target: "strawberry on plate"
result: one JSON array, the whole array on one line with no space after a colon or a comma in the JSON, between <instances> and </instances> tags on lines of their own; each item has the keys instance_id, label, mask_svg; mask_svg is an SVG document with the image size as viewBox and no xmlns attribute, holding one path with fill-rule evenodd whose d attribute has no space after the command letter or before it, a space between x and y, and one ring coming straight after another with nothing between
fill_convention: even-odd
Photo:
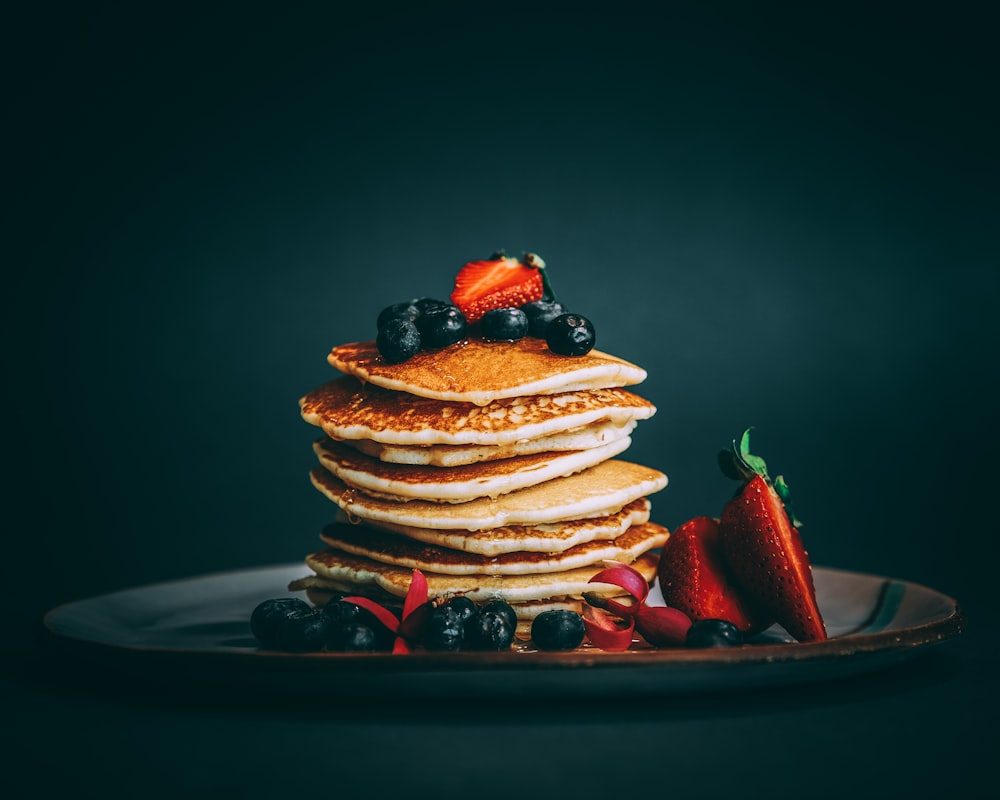
<instances>
[{"instance_id":1,"label":"strawberry on plate","mask_svg":"<svg viewBox=\"0 0 1000 800\"><path fill-rule=\"evenodd\" d=\"M719 520L705 515L688 520L674 529L661 550L657 574L659 587L667 606L683 611L693 620L720 619L729 621L744 633L753 633L767 628L773 621L740 592L722 559L719 550Z\"/></svg>"},{"instance_id":2,"label":"strawberry on plate","mask_svg":"<svg viewBox=\"0 0 1000 800\"><path fill-rule=\"evenodd\" d=\"M516 258L506 257L500 252L486 260L472 261L465 264L456 276L454 289L450 297L453 304L461 310L467 322L471 324L479 320L487 311L518 306L541 300L545 291L545 284L543 276L544 262L539 258L530 254L526 255L523 263Z\"/></svg>"},{"instance_id":3,"label":"strawberry on plate","mask_svg":"<svg viewBox=\"0 0 1000 800\"><path fill-rule=\"evenodd\" d=\"M718 462L727 476L740 481L742 485L723 509L719 527L719 547L722 558L743 593L800 642L825 640L827 636L824 622L817 604L811 565L798 530L798 522L788 508L788 488L780 474L773 480L769 477L764 459L749 452L750 429L747 429L738 444L734 441L731 449L720 452Z\"/></svg>"}]
</instances>

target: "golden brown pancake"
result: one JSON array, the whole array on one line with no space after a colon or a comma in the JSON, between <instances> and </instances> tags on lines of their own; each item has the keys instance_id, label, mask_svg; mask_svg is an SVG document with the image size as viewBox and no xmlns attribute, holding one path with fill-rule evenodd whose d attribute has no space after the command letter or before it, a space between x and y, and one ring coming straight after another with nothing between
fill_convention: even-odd
<instances>
[{"instance_id":1,"label":"golden brown pancake","mask_svg":"<svg viewBox=\"0 0 1000 800\"><path fill-rule=\"evenodd\" d=\"M523 551L506 553L495 557L478 555L417 542L408 538L359 525L333 524L324 528L320 538L331 548L391 565L446 575L522 575L543 572L555 572L587 566L607 560L631 562L647 551L661 547L668 538L668 530L652 522L631 527L614 540L593 541L556 552Z\"/></svg>"},{"instance_id":2,"label":"golden brown pancake","mask_svg":"<svg viewBox=\"0 0 1000 800\"><path fill-rule=\"evenodd\" d=\"M506 576L496 575L461 576L424 573L427 580L429 598L433 598L463 593L475 602L482 602L494 598L501 598L511 603L557 599L581 599L584 591L606 596L621 596L625 590L611 584L589 582L610 561L590 566L556 572ZM306 565L318 576L330 579L331 584L364 595L374 588L401 598L406 596L414 570L380 563L367 558L329 548L306 557ZM630 564L650 583L654 579L658 555L648 551Z\"/></svg>"},{"instance_id":3,"label":"golden brown pancake","mask_svg":"<svg viewBox=\"0 0 1000 800\"><path fill-rule=\"evenodd\" d=\"M509 525L539 525L615 513L632 501L659 491L667 486L667 476L657 470L617 459L610 459L570 477L556 478L539 485L502 495L495 499L481 498L462 503L441 503L419 500L402 503L373 497L351 488L320 466L309 473L314 487L354 518L414 527L477 531Z\"/></svg>"},{"instance_id":4,"label":"golden brown pancake","mask_svg":"<svg viewBox=\"0 0 1000 800\"><path fill-rule=\"evenodd\" d=\"M630 436L637 423L633 420L621 426L609 421L599 421L588 425L533 439L519 439L508 444L494 445L400 445L386 444L368 439L346 440L344 443L373 458L389 463L445 467L453 467L539 453L550 453L593 448Z\"/></svg>"},{"instance_id":5,"label":"golden brown pancake","mask_svg":"<svg viewBox=\"0 0 1000 800\"><path fill-rule=\"evenodd\" d=\"M483 405L504 398L633 385L646 379L646 371L636 365L614 356L595 350L578 357L560 356L550 351L544 340L529 337L513 342L497 342L472 337L455 344L435 351L421 351L401 364L387 364L379 354L374 341L357 342L334 347L328 356L328 362L340 371L380 387L439 400L467 402Z\"/></svg>"},{"instance_id":6,"label":"golden brown pancake","mask_svg":"<svg viewBox=\"0 0 1000 800\"><path fill-rule=\"evenodd\" d=\"M314 442L314 450L322 466L346 484L371 496L390 500L405 501L416 499L437 502L457 503L469 501L479 497L494 497L545 482L550 479L577 473L624 452L632 441L627 437L601 446L585 450L554 453L539 453L449 468L385 463L362 454L350 447L325 438Z\"/></svg>"},{"instance_id":7,"label":"golden brown pancake","mask_svg":"<svg viewBox=\"0 0 1000 800\"><path fill-rule=\"evenodd\" d=\"M409 527L386 522L366 521L367 527L376 527L418 541L437 546L490 557L519 551L557 552L589 542L615 539L633 525L639 525L649 521L651 504L647 498L640 498L628 504L618 511L607 515L534 526L504 526L481 531L449 530ZM337 522L359 524L357 520L351 521L346 512L337 510Z\"/></svg>"},{"instance_id":8,"label":"golden brown pancake","mask_svg":"<svg viewBox=\"0 0 1000 800\"><path fill-rule=\"evenodd\" d=\"M563 432L601 421L608 421L621 425L651 417L656 411L652 403L626 390L614 388L498 399L484 406L468 402L442 401L389 390L360 382L355 377L345 376L312 390L299 400L303 420L319 427L334 440L369 440L398 445L503 445Z\"/></svg>"}]
</instances>

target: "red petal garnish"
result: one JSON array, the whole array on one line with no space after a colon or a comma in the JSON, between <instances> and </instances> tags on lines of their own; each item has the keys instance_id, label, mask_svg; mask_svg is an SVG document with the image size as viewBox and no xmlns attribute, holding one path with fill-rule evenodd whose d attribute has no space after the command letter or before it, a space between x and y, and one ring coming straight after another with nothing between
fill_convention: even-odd
<instances>
[{"instance_id":1,"label":"red petal garnish","mask_svg":"<svg viewBox=\"0 0 1000 800\"><path fill-rule=\"evenodd\" d=\"M387 628L393 633L398 633L400 626L400 622L397 616L376 602L368 598L360 596L349 596L341 598L341 602L352 603L367 610L371 613Z\"/></svg>"},{"instance_id":2,"label":"red petal garnish","mask_svg":"<svg viewBox=\"0 0 1000 800\"><path fill-rule=\"evenodd\" d=\"M595 574L588 582L592 583L597 582L612 584L624 589L636 600L637 607L643 603L649 594L649 585L645 578L635 569L624 564L616 564ZM634 610L628 613L634 613Z\"/></svg>"},{"instance_id":3,"label":"red petal garnish","mask_svg":"<svg viewBox=\"0 0 1000 800\"><path fill-rule=\"evenodd\" d=\"M411 582L404 600L403 615L404 619L419 606L422 605L428 601L428 588L426 578L420 570L414 569L412 575Z\"/></svg>"},{"instance_id":4,"label":"red petal garnish","mask_svg":"<svg viewBox=\"0 0 1000 800\"><path fill-rule=\"evenodd\" d=\"M648 643L654 646L676 645L683 644L692 621L685 613L677 609L661 606L655 607L643 605L634 617L635 626L638 631Z\"/></svg>"},{"instance_id":5,"label":"red petal garnish","mask_svg":"<svg viewBox=\"0 0 1000 800\"><path fill-rule=\"evenodd\" d=\"M588 605L583 607L583 620L588 638L593 645L604 650L617 651L626 650L631 645L633 638L634 622L632 618L618 622L604 612Z\"/></svg>"}]
</instances>

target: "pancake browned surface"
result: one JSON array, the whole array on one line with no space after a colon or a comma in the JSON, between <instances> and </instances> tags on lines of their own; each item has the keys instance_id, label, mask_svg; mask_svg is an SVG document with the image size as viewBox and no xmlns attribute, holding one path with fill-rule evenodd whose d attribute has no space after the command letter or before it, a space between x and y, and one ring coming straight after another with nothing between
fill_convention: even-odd
<instances>
[{"instance_id":1,"label":"pancake browned surface","mask_svg":"<svg viewBox=\"0 0 1000 800\"><path fill-rule=\"evenodd\" d=\"M355 518L416 527L432 527L449 530L485 530L507 525L539 525L614 513L632 501L662 490L668 484L666 475L654 469L618 459L611 459L573 476L554 479L543 484L493 498L481 498L462 503L441 503L419 500L402 503L370 496L348 486L320 466L309 472L314 486L329 499Z\"/></svg>"},{"instance_id":2,"label":"pancake browned surface","mask_svg":"<svg viewBox=\"0 0 1000 800\"><path fill-rule=\"evenodd\" d=\"M415 499L437 502L459 503L482 497L496 497L557 478L575 474L621 453L630 445L628 437L586 450L534 454L459 466L448 469L432 466L390 464L368 457L351 448L326 438L315 442L314 448L321 465L343 482L372 496L392 500L407 501Z\"/></svg>"},{"instance_id":3,"label":"pancake browned surface","mask_svg":"<svg viewBox=\"0 0 1000 800\"><path fill-rule=\"evenodd\" d=\"M383 521L368 520L366 526L389 531L414 540L454 550L486 556L495 556L518 551L558 552L592 541L615 539L633 525L641 525L649 520L651 504L647 498L643 497L628 504L616 512L605 515L532 526L507 525L480 531L453 530L424 527L410 527ZM348 514L342 510L337 513L337 522L359 524L357 519L352 520Z\"/></svg>"},{"instance_id":4,"label":"pancake browned surface","mask_svg":"<svg viewBox=\"0 0 1000 800\"><path fill-rule=\"evenodd\" d=\"M631 527L615 539L593 541L554 552L517 551L495 556L485 556L418 542L402 536L358 525L342 524L329 525L322 532L321 539L333 549L366 557L382 563L446 575L520 575L544 572L557 572L587 566L609 560L630 563L649 550L663 546L668 537L668 530L652 522Z\"/></svg>"},{"instance_id":5,"label":"pancake browned surface","mask_svg":"<svg viewBox=\"0 0 1000 800\"><path fill-rule=\"evenodd\" d=\"M552 353L544 340L527 337L514 342L496 342L472 337L440 350L422 351L401 364L387 364L380 355L373 340L335 346L328 356L328 362L340 371L380 387L435 399L466 402L484 405L497 399L632 385L646 380L645 370L623 359L595 350L585 355L569 358Z\"/></svg>"},{"instance_id":6,"label":"pancake browned surface","mask_svg":"<svg viewBox=\"0 0 1000 800\"><path fill-rule=\"evenodd\" d=\"M603 563L569 570L506 576L496 575L461 576L424 573L427 580L429 597L434 598L462 593L478 603L499 597L513 603L569 598L580 599L586 591L607 596L621 596L626 592L617 585L589 581L605 567ZM368 558L330 548L307 556L306 563L319 577L327 578L342 591L354 591L363 595L373 587L400 598L405 596L412 578L412 569L383 564ZM649 581L654 579L657 559L653 553L645 553L630 564Z\"/></svg>"},{"instance_id":7,"label":"pancake browned surface","mask_svg":"<svg viewBox=\"0 0 1000 800\"><path fill-rule=\"evenodd\" d=\"M623 425L651 417L655 411L654 405L628 390L613 388L497 399L484 406L468 402L441 401L362 384L356 378L346 376L320 386L299 400L302 419L320 428L335 440L370 440L397 445L502 445L562 432L601 421Z\"/></svg>"}]
</instances>

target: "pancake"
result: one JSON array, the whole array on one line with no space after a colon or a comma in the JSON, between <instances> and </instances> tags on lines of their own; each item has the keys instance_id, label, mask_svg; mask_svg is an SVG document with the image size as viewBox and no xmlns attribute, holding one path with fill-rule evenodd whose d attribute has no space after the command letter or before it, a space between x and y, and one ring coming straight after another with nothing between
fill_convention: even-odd
<instances>
[{"instance_id":1,"label":"pancake","mask_svg":"<svg viewBox=\"0 0 1000 800\"><path fill-rule=\"evenodd\" d=\"M483 406L468 402L451 402L429 399L360 383L355 377L345 376L310 391L299 400L300 414L305 421L320 428L333 440L367 440L398 445L507 445L573 430L600 421L610 422L620 426L650 417L656 412L653 404L629 391L617 388L498 399Z\"/></svg>"},{"instance_id":2,"label":"pancake","mask_svg":"<svg viewBox=\"0 0 1000 800\"><path fill-rule=\"evenodd\" d=\"M498 399L633 385L644 381L648 373L635 364L597 350L575 357L560 356L550 351L544 340L528 337L515 341L490 341L472 337L439 350L421 351L403 363L387 364L379 354L374 340L334 346L326 359L338 370L380 387L438 400L466 402L484 406Z\"/></svg>"},{"instance_id":3,"label":"pancake","mask_svg":"<svg viewBox=\"0 0 1000 800\"><path fill-rule=\"evenodd\" d=\"M442 547L485 556L497 556L507 553L526 551L539 552L556 552L589 542L615 539L633 525L639 525L649 520L651 504L647 498L641 498L628 504L617 512L608 515L534 526L506 526L480 531L459 531L409 527L392 523L367 521L367 528L375 527L404 536L410 539ZM338 510L337 521L343 523L352 522L346 512Z\"/></svg>"},{"instance_id":4,"label":"pancake","mask_svg":"<svg viewBox=\"0 0 1000 800\"><path fill-rule=\"evenodd\" d=\"M625 590L611 584L588 582L610 562L563 571L510 576L490 575L460 576L425 573L430 599L462 593L477 603L499 597L511 603L582 598L584 591L606 596L621 596ZM331 584L368 597L373 588L400 598L404 598L413 574L412 569L383 564L367 558L329 548L306 557L306 565L317 575L331 580ZM630 564L650 583L655 578L657 555L648 551Z\"/></svg>"},{"instance_id":5,"label":"pancake","mask_svg":"<svg viewBox=\"0 0 1000 800\"><path fill-rule=\"evenodd\" d=\"M572 476L556 478L539 485L491 498L480 498L463 503L440 503L422 500L414 500L404 503L372 497L348 486L322 467L316 467L309 474L314 487L354 518L411 527L477 531L511 525L535 525L612 514L637 499L662 490L667 484L667 476L658 470L618 459L610 459Z\"/></svg>"},{"instance_id":6,"label":"pancake","mask_svg":"<svg viewBox=\"0 0 1000 800\"><path fill-rule=\"evenodd\" d=\"M543 572L555 572L589 566L607 560L631 562L647 551L661 547L669 536L667 529L652 522L631 527L615 539L593 541L555 552L517 551L491 557L425 544L394 534L359 525L335 524L327 526L321 533L321 539L332 548L390 565L447 575L522 575Z\"/></svg>"},{"instance_id":7,"label":"pancake","mask_svg":"<svg viewBox=\"0 0 1000 800\"><path fill-rule=\"evenodd\" d=\"M495 497L542 483L551 479L579 472L620 454L630 446L631 439L626 437L595 448L557 453L539 453L449 468L430 466L390 464L368 457L347 446L325 438L314 442L314 450L322 466L349 486L363 491L370 496L392 500L407 501L415 499L437 502L462 503L481 497Z\"/></svg>"},{"instance_id":8,"label":"pancake","mask_svg":"<svg viewBox=\"0 0 1000 800\"><path fill-rule=\"evenodd\" d=\"M368 439L350 440L345 443L362 453L378 460L390 463L445 467L452 467L538 453L582 450L601 446L630 435L638 423L631 421L620 426L608 420L563 432L531 439L519 439L512 443L500 445L434 445L414 446L385 444Z\"/></svg>"}]
</instances>

